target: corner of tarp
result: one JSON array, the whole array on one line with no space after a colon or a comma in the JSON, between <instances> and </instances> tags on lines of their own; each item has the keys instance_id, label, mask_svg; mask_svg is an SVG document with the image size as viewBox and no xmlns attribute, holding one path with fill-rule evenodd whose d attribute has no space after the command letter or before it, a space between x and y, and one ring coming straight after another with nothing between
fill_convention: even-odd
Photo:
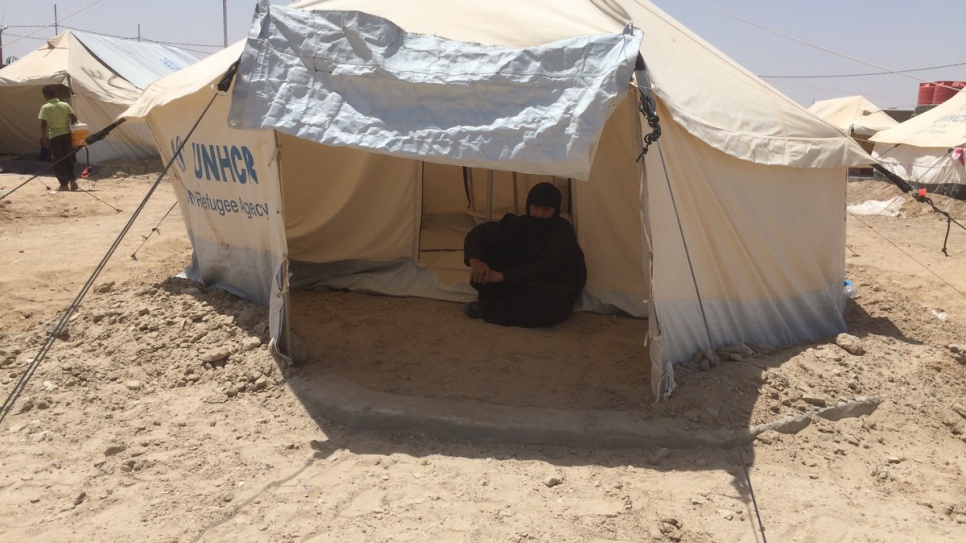
<instances>
[{"instance_id":1,"label":"corner of tarp","mask_svg":"<svg viewBox=\"0 0 966 543\"><path fill-rule=\"evenodd\" d=\"M268 351L271 356L276 359L280 366L284 368L290 367L294 365L293 359L282 352L282 351L278 344L277 338L272 338L269 342L268 347Z\"/></svg>"},{"instance_id":2,"label":"corner of tarp","mask_svg":"<svg viewBox=\"0 0 966 543\"><path fill-rule=\"evenodd\" d=\"M649 342L649 357L651 361L651 384L652 392L655 397L655 404L668 399L676 387L673 364L667 357L664 347L663 339L659 333L655 334L652 323L652 329L648 332Z\"/></svg>"},{"instance_id":3,"label":"corner of tarp","mask_svg":"<svg viewBox=\"0 0 966 543\"><path fill-rule=\"evenodd\" d=\"M654 302L653 290L654 286L652 272L651 277L651 296L648 306L648 321L647 342L649 359L651 364L650 380L652 392L655 398L655 403L659 403L669 397L676 387L674 376L673 362L667 355L661 327Z\"/></svg>"},{"instance_id":4,"label":"corner of tarp","mask_svg":"<svg viewBox=\"0 0 966 543\"><path fill-rule=\"evenodd\" d=\"M268 15L272 7L270 0L259 0L255 7L251 26L249 30L249 38L256 38L262 31L262 26L269 24L269 19Z\"/></svg>"},{"instance_id":5,"label":"corner of tarp","mask_svg":"<svg viewBox=\"0 0 966 543\"><path fill-rule=\"evenodd\" d=\"M272 282L269 304L269 352L285 367L292 366L297 358L291 332L290 297L289 295L291 274L290 269L290 263L286 255L282 255L279 261L275 263L276 269Z\"/></svg>"},{"instance_id":6,"label":"corner of tarp","mask_svg":"<svg viewBox=\"0 0 966 543\"><path fill-rule=\"evenodd\" d=\"M131 114L129 115L127 110L117 116L112 120L115 122L120 121L124 121L130 123L147 123L147 116L139 116Z\"/></svg>"}]
</instances>

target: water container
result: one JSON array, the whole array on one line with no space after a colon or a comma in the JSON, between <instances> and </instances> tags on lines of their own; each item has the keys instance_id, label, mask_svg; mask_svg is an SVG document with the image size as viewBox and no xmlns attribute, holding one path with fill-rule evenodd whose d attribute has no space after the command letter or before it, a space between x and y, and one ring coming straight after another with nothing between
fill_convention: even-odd
<instances>
[{"instance_id":1,"label":"water container","mask_svg":"<svg viewBox=\"0 0 966 543\"><path fill-rule=\"evenodd\" d=\"M88 127L85 123L79 122L78 123L71 125L71 147L86 146L85 140L89 135L89 131Z\"/></svg>"},{"instance_id":2,"label":"water container","mask_svg":"<svg viewBox=\"0 0 966 543\"><path fill-rule=\"evenodd\" d=\"M933 98L933 103L938 105L943 103L956 95L958 91L962 89L966 83L959 81L938 81L936 89Z\"/></svg>"},{"instance_id":3,"label":"water container","mask_svg":"<svg viewBox=\"0 0 966 543\"><path fill-rule=\"evenodd\" d=\"M920 83L919 88L917 104L919 106L928 105L932 105L936 88L936 83Z\"/></svg>"}]
</instances>

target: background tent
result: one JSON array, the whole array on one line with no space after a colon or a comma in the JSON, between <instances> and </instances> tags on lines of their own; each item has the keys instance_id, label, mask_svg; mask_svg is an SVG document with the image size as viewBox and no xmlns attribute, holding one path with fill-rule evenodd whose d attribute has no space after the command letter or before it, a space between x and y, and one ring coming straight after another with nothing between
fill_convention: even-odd
<instances>
[{"instance_id":1,"label":"background tent","mask_svg":"<svg viewBox=\"0 0 966 543\"><path fill-rule=\"evenodd\" d=\"M39 130L38 111L45 101L40 89L47 84L61 85L60 98L71 102L80 121L86 123L92 133L106 127L140 95L143 88L158 78L175 72L197 61L195 57L173 47L71 31L66 31L47 42L41 47L0 71L0 154L35 156L39 154ZM158 156L152 134L142 126L122 126L89 150L91 161L125 158Z\"/></svg>"},{"instance_id":2,"label":"background tent","mask_svg":"<svg viewBox=\"0 0 966 543\"><path fill-rule=\"evenodd\" d=\"M873 146L868 142L868 138L879 131L895 126L898 122L864 97L860 96L852 96L814 102L808 109L809 112L853 137L866 151L871 152Z\"/></svg>"},{"instance_id":3,"label":"background tent","mask_svg":"<svg viewBox=\"0 0 966 543\"><path fill-rule=\"evenodd\" d=\"M917 187L925 188L930 191L966 200L966 169L964 157L966 145L966 91L960 91L946 102L891 128L877 133L870 139L874 144L872 155L884 167Z\"/></svg>"},{"instance_id":4,"label":"background tent","mask_svg":"<svg viewBox=\"0 0 966 543\"><path fill-rule=\"evenodd\" d=\"M673 388L672 365L709 346L707 321L714 348L741 341L786 345L843 332L846 168L869 161L858 145L733 62L652 5L644 1L451 1L442 9L431 0L398 3L343 0L296 2L293 7L317 10L315 16L261 3L249 40L151 85L123 116L147 121L168 160L208 103L213 103L172 169L194 252L188 275L269 305L272 339L281 339L290 284L324 284L402 295L429 296L457 301L472 299L459 252L463 233L478 220L512 210L533 183L548 179L565 188L566 207L587 257L589 280L580 308L648 317L654 393L663 395ZM631 88L587 107L605 108L606 121L585 160L590 167L559 171L531 154L530 141L542 141L534 130L482 131L458 142L445 135L459 123L420 124L422 110L465 90L466 110L484 120L505 119L504 96L471 91L504 84L503 91L527 96L532 86L511 84L522 76L530 83L563 59L579 66L621 65L614 74L629 74L628 54L594 56L608 48L572 46L623 37L629 32L644 36L639 49L652 79L662 135L644 156L642 138L652 130L637 109L638 89ZM437 51L444 65L463 65L459 73L410 70L394 61L424 51ZM214 97L210 87L240 54L245 51L231 100ZM550 121L580 128L584 119L563 111ZM536 94L527 109L548 112ZM480 43L493 48L492 55L478 55ZM384 132L370 141L352 134ZM583 72L576 68L567 83L576 84ZM256 123L274 129L239 129ZM487 58L514 59L496 66ZM366 125L350 124L368 114ZM586 171L585 180L567 173Z\"/></svg>"}]
</instances>

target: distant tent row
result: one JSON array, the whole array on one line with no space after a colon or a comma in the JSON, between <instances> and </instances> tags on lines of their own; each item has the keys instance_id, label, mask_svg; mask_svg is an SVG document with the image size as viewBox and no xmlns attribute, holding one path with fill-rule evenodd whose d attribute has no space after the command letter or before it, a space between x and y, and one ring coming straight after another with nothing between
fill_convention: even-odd
<instances>
[{"instance_id":1,"label":"distant tent row","mask_svg":"<svg viewBox=\"0 0 966 543\"><path fill-rule=\"evenodd\" d=\"M71 103L80 121L84 122L92 133L107 126L140 96L144 88L160 77L174 73L196 62L197 58L176 48L159 44L139 42L76 31L65 31L21 59L0 70L0 155L37 156L40 152L38 111L45 101L40 89L49 84L58 85L58 97ZM89 150L91 161L98 162L118 158L132 158L158 156L157 146L151 133L143 126L121 126Z\"/></svg>"},{"instance_id":2,"label":"distant tent row","mask_svg":"<svg viewBox=\"0 0 966 543\"><path fill-rule=\"evenodd\" d=\"M871 155L887 169L919 188L926 188L928 191L966 200L966 126L966 91L960 89L953 97L925 112L891 128L878 132L869 139L875 144Z\"/></svg>"},{"instance_id":3,"label":"distant tent row","mask_svg":"<svg viewBox=\"0 0 966 543\"><path fill-rule=\"evenodd\" d=\"M662 397L674 387L672 363L688 360L696 351L741 342L789 345L844 332L845 186L847 168L868 163L870 157L850 138L816 118L645 0L616 0L605 3L576 0L450 0L442 10L438 1L302 0L287 8L261 3L248 40L150 85L123 117L146 121L167 161L213 97L211 87L235 60L242 59L230 96L217 99L172 167L176 192L194 249L188 276L268 305L273 347L284 353L289 300L293 286L323 284L389 294L465 301L473 298L460 253L462 236L477 221L512 210L533 183L546 180L560 185L587 262L589 278L579 309L649 317L648 344L654 393ZM638 108L652 91L662 133L646 154L641 152L652 129Z\"/></svg>"},{"instance_id":4,"label":"distant tent row","mask_svg":"<svg viewBox=\"0 0 966 543\"><path fill-rule=\"evenodd\" d=\"M961 199L966 199L966 90L949 90L951 97L933 108L900 123L860 95L815 102L808 111L854 138L879 164L915 187Z\"/></svg>"}]
</instances>

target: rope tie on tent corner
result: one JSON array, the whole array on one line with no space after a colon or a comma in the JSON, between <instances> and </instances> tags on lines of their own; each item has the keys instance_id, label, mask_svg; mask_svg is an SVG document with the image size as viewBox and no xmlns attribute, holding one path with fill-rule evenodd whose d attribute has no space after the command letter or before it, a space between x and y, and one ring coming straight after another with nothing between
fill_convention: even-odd
<instances>
[{"instance_id":1,"label":"rope tie on tent corner","mask_svg":"<svg viewBox=\"0 0 966 543\"><path fill-rule=\"evenodd\" d=\"M767 543L765 529L747 465L735 422L736 418L733 407L724 382L722 366L717 354L713 348L714 343L710 326L698 283L696 278L696 274L684 232L683 227L670 181L662 146L658 144L658 150L671 203L677 223L700 311L702 318L713 363L719 369L716 373L718 383L728 414L729 423L734 434L735 448L738 452L739 460L755 513L763 543Z\"/></svg>"},{"instance_id":2,"label":"rope tie on tent corner","mask_svg":"<svg viewBox=\"0 0 966 543\"><path fill-rule=\"evenodd\" d=\"M637 107L639 112L643 115L651 129L651 133L643 135L643 147L635 162L640 162L649 149L650 145L657 141L661 135L660 119L656 112L656 105L653 95L652 85L650 79L643 57L639 52L635 67L639 97Z\"/></svg>"},{"instance_id":3,"label":"rope tie on tent corner","mask_svg":"<svg viewBox=\"0 0 966 543\"><path fill-rule=\"evenodd\" d=\"M53 346L54 341L62 333L70 319L77 310L88 292L113 255L167 172L178 157L194 132L213 104L215 99L225 95L237 70L237 60L228 70L213 90L217 90L161 172L148 192L96 268L49 334L37 354L16 384L8 397L0 408L0 423L10 412L15 402ZM120 124L123 120L114 124Z\"/></svg>"}]
</instances>

